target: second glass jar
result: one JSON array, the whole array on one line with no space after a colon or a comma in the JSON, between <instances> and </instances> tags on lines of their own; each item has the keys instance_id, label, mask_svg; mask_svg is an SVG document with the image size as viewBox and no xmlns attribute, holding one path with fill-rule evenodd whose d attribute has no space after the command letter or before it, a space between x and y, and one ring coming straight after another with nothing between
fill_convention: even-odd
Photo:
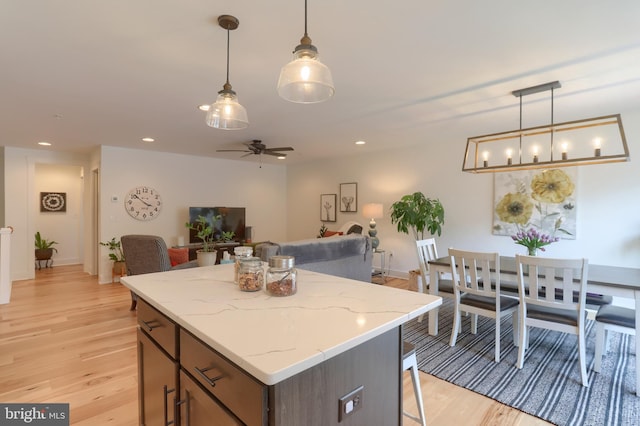
<instances>
[{"instance_id":1,"label":"second glass jar","mask_svg":"<svg viewBox=\"0 0 640 426\"><path fill-rule=\"evenodd\" d=\"M265 281L266 281L265 288L266 292L273 296L289 296L295 294L297 291L297 270L294 268L295 264L295 260L293 256L273 256L269 258L269 267L267 271Z\"/></svg>"}]
</instances>

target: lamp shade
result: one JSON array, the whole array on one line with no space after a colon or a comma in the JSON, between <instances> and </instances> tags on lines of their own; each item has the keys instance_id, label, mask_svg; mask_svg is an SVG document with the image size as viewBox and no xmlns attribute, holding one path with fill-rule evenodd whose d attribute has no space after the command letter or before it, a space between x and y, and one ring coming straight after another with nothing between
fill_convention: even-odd
<instances>
[{"instance_id":1,"label":"lamp shade","mask_svg":"<svg viewBox=\"0 0 640 426\"><path fill-rule=\"evenodd\" d=\"M332 97L335 91L331 73L328 67L319 61L317 53L309 49L301 49L294 52L294 60L285 65L281 70L277 88L279 95L286 100L297 103L316 103L324 101Z\"/></svg>"},{"instance_id":2,"label":"lamp shade","mask_svg":"<svg viewBox=\"0 0 640 426\"><path fill-rule=\"evenodd\" d=\"M219 94L215 103L211 105L206 117L206 123L211 127L220 129L233 130L248 128L248 119L246 109L238 103L237 97L234 92L222 91Z\"/></svg>"},{"instance_id":3,"label":"lamp shade","mask_svg":"<svg viewBox=\"0 0 640 426\"><path fill-rule=\"evenodd\" d=\"M372 203L363 205L363 216L367 218L375 219L379 219L383 217L383 204L377 203Z\"/></svg>"}]
</instances>

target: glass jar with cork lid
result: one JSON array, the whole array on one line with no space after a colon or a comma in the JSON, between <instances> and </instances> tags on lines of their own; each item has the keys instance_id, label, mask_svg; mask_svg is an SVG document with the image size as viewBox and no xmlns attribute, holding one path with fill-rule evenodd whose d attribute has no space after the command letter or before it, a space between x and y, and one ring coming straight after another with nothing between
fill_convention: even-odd
<instances>
[{"instance_id":1,"label":"glass jar with cork lid","mask_svg":"<svg viewBox=\"0 0 640 426\"><path fill-rule=\"evenodd\" d=\"M269 267L267 271L265 281L266 281L265 288L266 292L273 296L289 296L295 294L297 291L297 270L294 268L295 264L295 258L292 256L273 256L269 258Z\"/></svg>"}]
</instances>

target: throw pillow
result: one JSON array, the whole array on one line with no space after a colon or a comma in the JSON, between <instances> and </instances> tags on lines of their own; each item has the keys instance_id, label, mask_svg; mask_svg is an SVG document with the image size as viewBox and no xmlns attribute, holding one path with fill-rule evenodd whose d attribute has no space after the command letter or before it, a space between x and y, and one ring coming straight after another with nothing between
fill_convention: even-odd
<instances>
[{"instance_id":1,"label":"throw pillow","mask_svg":"<svg viewBox=\"0 0 640 426\"><path fill-rule=\"evenodd\" d=\"M168 252L171 264L172 267L189 261L189 253L188 248L168 248Z\"/></svg>"},{"instance_id":2,"label":"throw pillow","mask_svg":"<svg viewBox=\"0 0 640 426\"><path fill-rule=\"evenodd\" d=\"M324 237L330 237L336 235L343 235L343 232L337 231L332 231L326 230L323 236Z\"/></svg>"},{"instance_id":3,"label":"throw pillow","mask_svg":"<svg viewBox=\"0 0 640 426\"><path fill-rule=\"evenodd\" d=\"M357 233L358 234L362 234L362 226L358 225L352 225L347 232L347 234Z\"/></svg>"}]
</instances>

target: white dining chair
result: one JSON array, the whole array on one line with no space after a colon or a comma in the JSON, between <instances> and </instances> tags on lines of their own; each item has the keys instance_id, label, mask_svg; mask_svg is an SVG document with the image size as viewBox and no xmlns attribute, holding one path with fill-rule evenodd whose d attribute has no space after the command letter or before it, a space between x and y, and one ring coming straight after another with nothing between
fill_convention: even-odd
<instances>
[{"instance_id":1,"label":"white dining chair","mask_svg":"<svg viewBox=\"0 0 640 426\"><path fill-rule=\"evenodd\" d=\"M428 262L439 258L435 240L433 237L428 239L416 240L416 246L418 254L419 266L422 279L422 284L417 285L420 292L428 293L429 281L429 266ZM453 288L451 278L449 274L440 274L438 290L444 293L443 297L453 298Z\"/></svg>"},{"instance_id":2,"label":"white dining chair","mask_svg":"<svg viewBox=\"0 0 640 426\"><path fill-rule=\"evenodd\" d=\"M415 347L414 345L404 340L403 345L403 371L409 371L411 375L414 393L416 400L418 411L418 416L415 416L403 409L403 414L413 420L421 424L421 426L426 426L426 422L420 382Z\"/></svg>"},{"instance_id":3,"label":"white dining chair","mask_svg":"<svg viewBox=\"0 0 640 426\"><path fill-rule=\"evenodd\" d=\"M623 307L612 305L605 305L600 307L595 317L596 323L595 357L593 370L600 374L603 355L607 353L609 349L609 333L613 331L630 335L636 335L635 324L636 314L635 310ZM636 395L640 395L640 390L636 388ZM640 375L640 371L636 371L636 376ZM638 376L635 381L638 382Z\"/></svg>"},{"instance_id":4,"label":"white dining chair","mask_svg":"<svg viewBox=\"0 0 640 426\"><path fill-rule=\"evenodd\" d=\"M454 318L450 342L450 346L455 346L457 338L461 325L461 311L471 313L471 334L477 334L477 315L493 318L495 322L495 361L500 362L500 326L501 320L504 316L511 315L514 326L514 342L517 341L517 311L519 303L517 298L500 295L500 257L498 253L466 251L450 248L449 251L454 291Z\"/></svg>"},{"instance_id":5,"label":"white dining chair","mask_svg":"<svg viewBox=\"0 0 640 426\"><path fill-rule=\"evenodd\" d=\"M422 280L418 285L418 292L429 293L429 287L430 283L429 278L429 261L437 259L438 255L435 239L433 237L428 239L416 240L416 246L418 254L419 267ZM449 274L441 273L438 278L438 291L437 295L446 298L453 299L453 283ZM418 318L418 322L422 322L424 314Z\"/></svg>"},{"instance_id":6,"label":"white dining chair","mask_svg":"<svg viewBox=\"0 0 640 426\"><path fill-rule=\"evenodd\" d=\"M528 347L529 327L535 327L563 332L577 336L580 370L583 387L588 385L586 366L585 333L585 324L587 319L586 306L586 292L588 269L588 261L584 259L562 259L532 256L516 255L518 289L520 302L519 313L519 345L517 367L521 369L524 363L525 352Z\"/></svg>"}]
</instances>

